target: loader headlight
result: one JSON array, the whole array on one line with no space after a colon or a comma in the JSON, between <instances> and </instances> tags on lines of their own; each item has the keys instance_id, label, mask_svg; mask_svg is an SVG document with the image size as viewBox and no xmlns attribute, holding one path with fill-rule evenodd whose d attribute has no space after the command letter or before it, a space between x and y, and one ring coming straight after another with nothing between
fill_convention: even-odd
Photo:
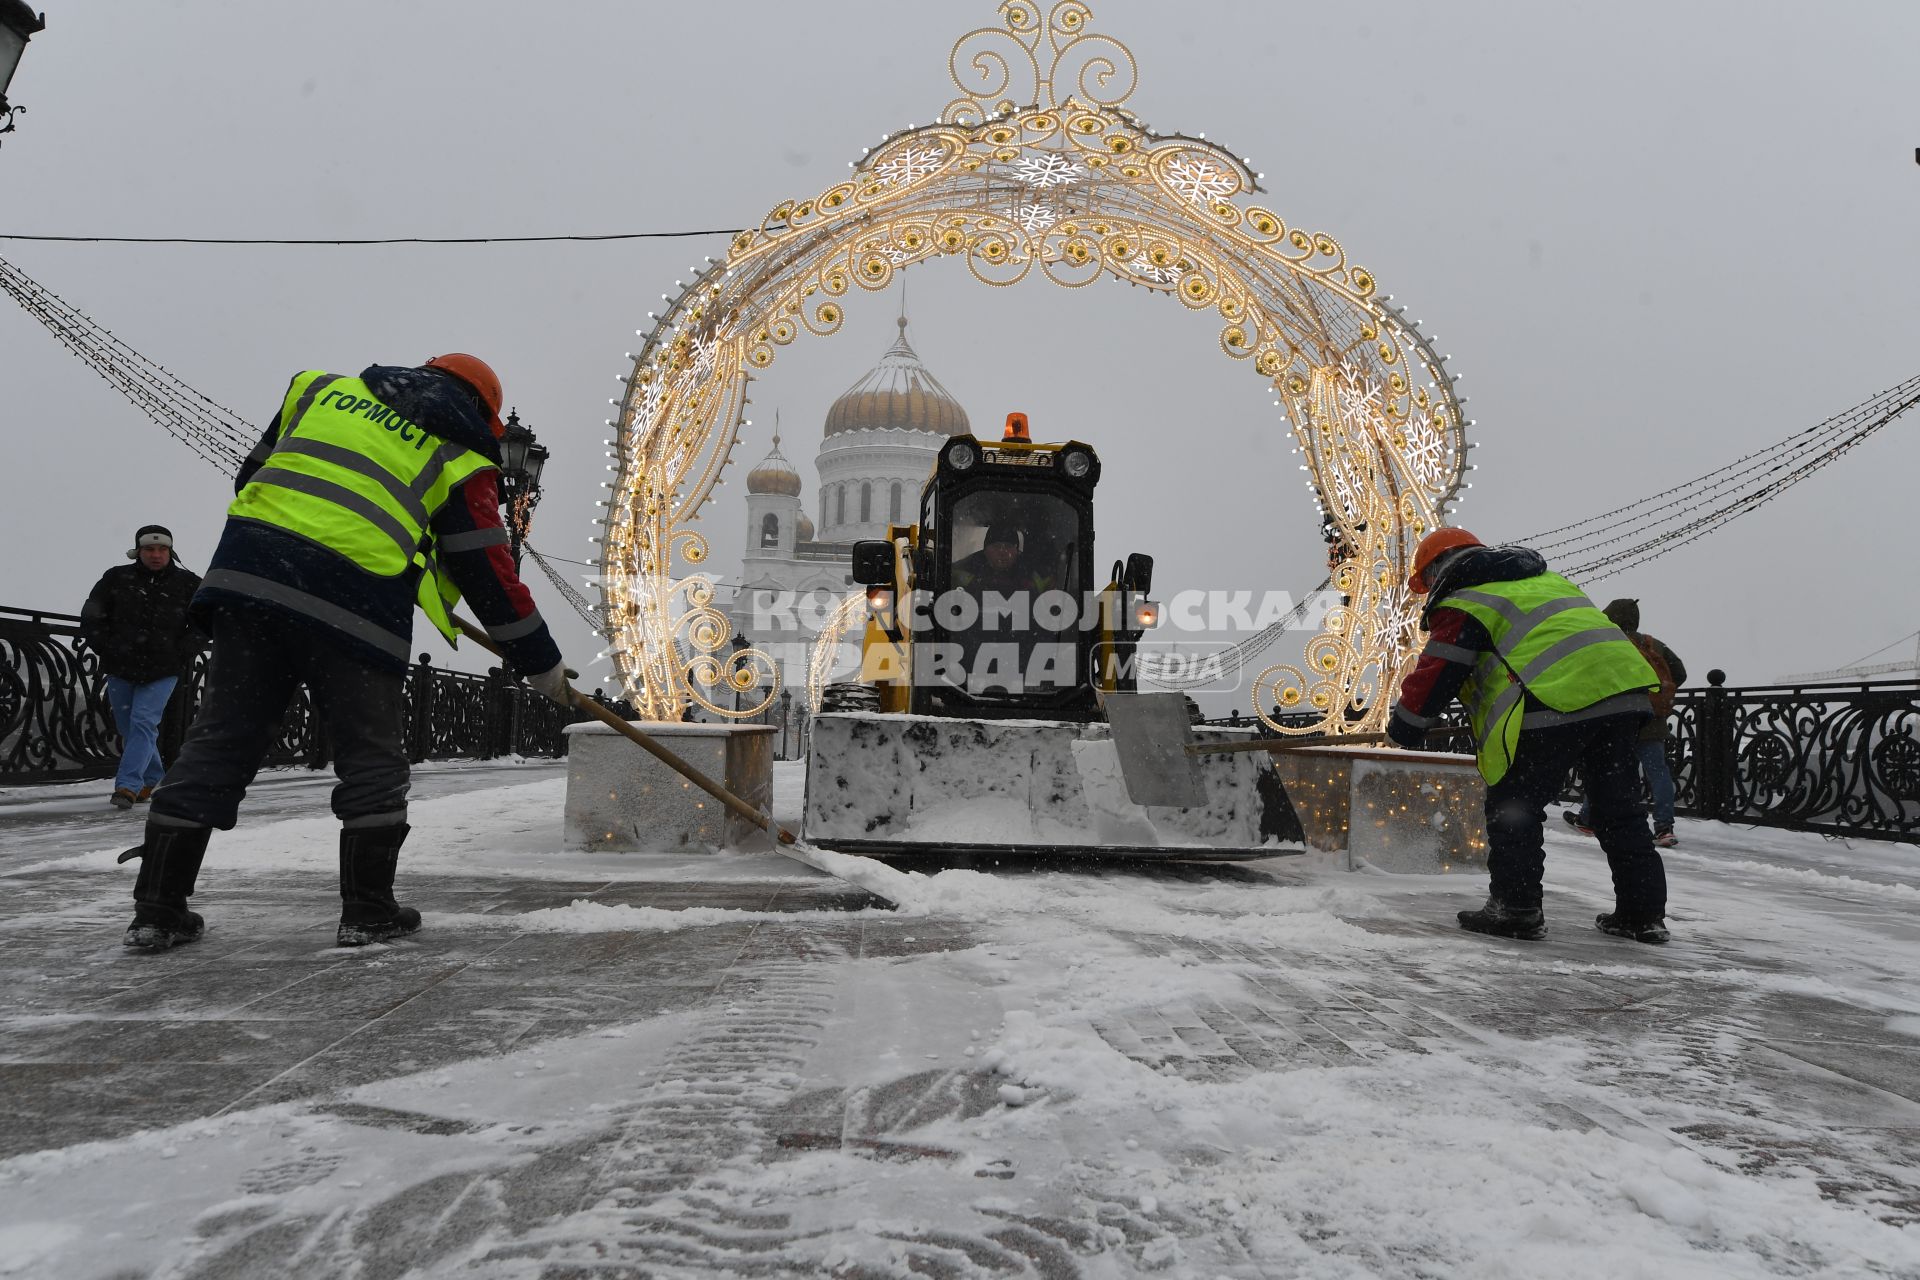
<instances>
[{"instance_id":1,"label":"loader headlight","mask_svg":"<svg viewBox=\"0 0 1920 1280\"><path fill-rule=\"evenodd\" d=\"M1083 450L1073 449L1065 452L1062 459L1062 467L1066 475L1074 479L1084 479L1092 469L1092 456Z\"/></svg>"},{"instance_id":2,"label":"loader headlight","mask_svg":"<svg viewBox=\"0 0 1920 1280\"><path fill-rule=\"evenodd\" d=\"M1137 630L1150 629L1156 625L1160 614L1159 602L1143 599L1135 599L1132 605L1132 627Z\"/></svg>"},{"instance_id":3,"label":"loader headlight","mask_svg":"<svg viewBox=\"0 0 1920 1280\"><path fill-rule=\"evenodd\" d=\"M965 471L971 468L977 460L977 452L971 444L963 441L949 445L946 455L947 462L950 468L956 471Z\"/></svg>"},{"instance_id":4,"label":"loader headlight","mask_svg":"<svg viewBox=\"0 0 1920 1280\"><path fill-rule=\"evenodd\" d=\"M891 611L894 601L894 592L892 588L881 586L874 586L867 589L866 598L869 609L876 613L883 614Z\"/></svg>"}]
</instances>

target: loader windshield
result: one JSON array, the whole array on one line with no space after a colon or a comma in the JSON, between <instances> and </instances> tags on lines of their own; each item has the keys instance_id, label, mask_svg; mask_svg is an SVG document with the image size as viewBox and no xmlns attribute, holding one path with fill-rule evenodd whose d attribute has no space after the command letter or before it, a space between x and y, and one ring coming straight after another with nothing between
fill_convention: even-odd
<instances>
[{"instance_id":1,"label":"loader windshield","mask_svg":"<svg viewBox=\"0 0 1920 1280\"><path fill-rule=\"evenodd\" d=\"M1076 681L1075 635L1079 622L1076 612L1079 515L1071 502L1051 493L982 491L956 501L945 533L953 560L950 587L956 598L945 603L951 636L960 646L962 684L971 694L1024 693L1072 685Z\"/></svg>"}]
</instances>

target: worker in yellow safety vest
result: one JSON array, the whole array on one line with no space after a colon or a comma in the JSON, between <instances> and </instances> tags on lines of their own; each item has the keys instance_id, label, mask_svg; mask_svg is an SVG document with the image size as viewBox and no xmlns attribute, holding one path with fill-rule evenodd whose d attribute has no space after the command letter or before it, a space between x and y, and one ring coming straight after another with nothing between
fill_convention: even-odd
<instances>
[{"instance_id":1,"label":"worker in yellow safety vest","mask_svg":"<svg viewBox=\"0 0 1920 1280\"><path fill-rule=\"evenodd\" d=\"M1546 936L1543 897L1545 804L1558 796L1576 764L1585 778L1592 822L1611 868L1616 904L1595 921L1605 933L1651 943L1667 941L1665 873L1640 801L1636 739L1652 713L1649 695L1660 680L1629 638L1567 579L1547 571L1543 557L1525 546L1487 547L1464 529L1441 528L1425 536L1416 551L1408 588L1427 597L1422 620L1429 640L1403 684L1387 732L1400 745L1416 749L1456 695L1467 711L1487 792L1490 894L1483 908L1457 913L1463 929L1531 941Z\"/></svg>"},{"instance_id":2,"label":"worker in yellow safety vest","mask_svg":"<svg viewBox=\"0 0 1920 1280\"><path fill-rule=\"evenodd\" d=\"M274 741L295 691L305 685L313 718L330 746L338 779L331 805L340 822L339 864L342 910L336 938L343 947L390 939L420 928L419 911L398 904L392 891L399 851L406 837L410 755L404 729L404 691L416 604L451 643L456 636L449 610L463 595L513 670L563 706L568 701L568 669L511 560L499 499L502 386L491 366L469 354L446 354L417 367L370 366L356 377L310 369L295 376L257 446L241 466L223 534L190 609L213 641L200 708L177 758L155 792L143 842L120 859L141 858L126 946L152 952L197 939L205 923L187 907L212 831L234 828L240 801Z\"/></svg>"}]
</instances>

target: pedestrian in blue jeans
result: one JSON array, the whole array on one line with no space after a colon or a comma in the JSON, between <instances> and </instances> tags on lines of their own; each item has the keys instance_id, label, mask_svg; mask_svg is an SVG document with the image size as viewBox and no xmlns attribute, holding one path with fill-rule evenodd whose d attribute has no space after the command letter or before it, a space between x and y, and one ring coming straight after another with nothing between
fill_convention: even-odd
<instances>
[{"instance_id":1,"label":"pedestrian in blue jeans","mask_svg":"<svg viewBox=\"0 0 1920 1280\"><path fill-rule=\"evenodd\" d=\"M123 809L150 799L153 788L159 785L166 771L158 747L159 726L179 677L170 676L139 683L112 674L106 678L106 689L115 724L124 744L114 783L113 804Z\"/></svg>"},{"instance_id":2,"label":"pedestrian in blue jeans","mask_svg":"<svg viewBox=\"0 0 1920 1280\"><path fill-rule=\"evenodd\" d=\"M1668 721L1678 686L1686 680L1686 668L1680 658L1660 640L1639 631L1640 612L1638 599L1615 599L1602 611L1629 636L1661 679L1660 689L1650 696L1654 714L1635 742L1641 772L1651 793L1655 844L1659 847L1672 847L1678 843L1675 834L1675 786L1667 758ZM1584 801L1578 812L1567 810L1565 821L1583 834L1592 835L1589 803Z\"/></svg>"},{"instance_id":3,"label":"pedestrian in blue jeans","mask_svg":"<svg viewBox=\"0 0 1920 1280\"><path fill-rule=\"evenodd\" d=\"M202 644L188 620L188 606L200 583L199 577L176 563L171 532L161 525L142 526L127 557L135 563L106 570L91 593L81 613L83 637L100 658L110 706L124 746L109 802L122 811L149 799L166 771L158 749L158 728L178 680Z\"/></svg>"}]
</instances>

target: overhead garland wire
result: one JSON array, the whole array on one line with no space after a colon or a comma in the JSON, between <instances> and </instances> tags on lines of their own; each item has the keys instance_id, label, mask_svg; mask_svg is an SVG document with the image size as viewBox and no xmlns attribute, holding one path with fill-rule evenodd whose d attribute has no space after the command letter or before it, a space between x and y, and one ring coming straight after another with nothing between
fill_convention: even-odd
<instances>
[{"instance_id":1,"label":"overhead garland wire","mask_svg":"<svg viewBox=\"0 0 1920 1280\"><path fill-rule=\"evenodd\" d=\"M1615 508L1522 540L1559 561L1588 557L1567 569L1571 575L1593 582L1666 555L1779 497L1784 491L1827 466L1920 402L1920 376L1915 376L1828 419L1687 481ZM128 401L209 464L231 473L244 458L256 434L251 424L139 352L1 257L0 288ZM263 238L73 236L0 233L0 239L80 243L318 246L588 242L739 234L735 228L681 231L489 237ZM1298 623L1316 591L1281 620L1201 664L1199 677L1176 676L1176 664L1165 660L1143 662L1144 678L1162 687L1187 688L1235 674ZM579 616L597 632L605 632L605 617L539 552L529 545L526 550Z\"/></svg>"}]
</instances>

